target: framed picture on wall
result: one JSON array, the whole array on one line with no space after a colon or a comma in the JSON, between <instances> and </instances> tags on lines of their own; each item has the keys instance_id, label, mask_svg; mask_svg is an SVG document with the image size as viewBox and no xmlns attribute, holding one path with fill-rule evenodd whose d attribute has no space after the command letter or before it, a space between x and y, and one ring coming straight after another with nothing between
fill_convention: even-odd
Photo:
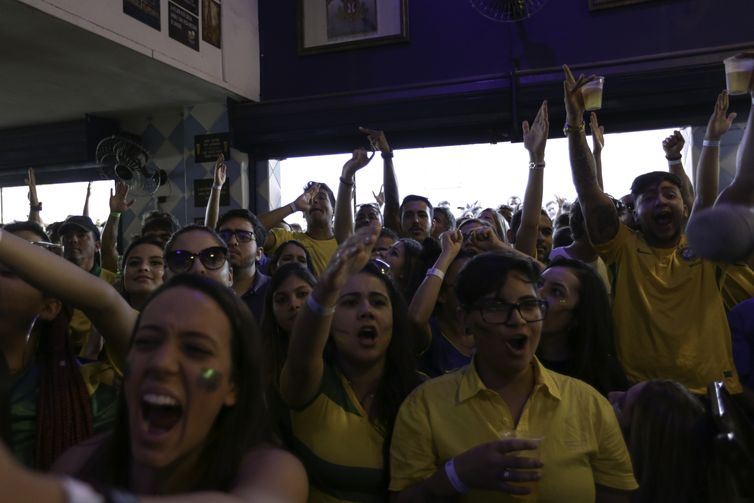
<instances>
[{"instance_id":1,"label":"framed picture on wall","mask_svg":"<svg viewBox=\"0 0 754 503\"><path fill-rule=\"evenodd\" d=\"M408 0L298 0L299 54L312 54L330 51L349 50L363 47L408 41Z\"/></svg>"},{"instance_id":2,"label":"framed picture on wall","mask_svg":"<svg viewBox=\"0 0 754 503\"><path fill-rule=\"evenodd\" d=\"M598 10L627 5L642 3L650 1L657 1L655 0L588 0L589 10Z\"/></svg>"}]
</instances>

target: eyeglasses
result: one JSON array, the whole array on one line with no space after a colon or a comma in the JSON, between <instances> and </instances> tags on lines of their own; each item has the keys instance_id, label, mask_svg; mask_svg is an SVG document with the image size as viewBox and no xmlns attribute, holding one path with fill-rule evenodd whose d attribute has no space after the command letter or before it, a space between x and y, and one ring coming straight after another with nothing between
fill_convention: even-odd
<instances>
[{"instance_id":1,"label":"eyeglasses","mask_svg":"<svg viewBox=\"0 0 754 503\"><path fill-rule=\"evenodd\" d=\"M209 270L216 270L222 267L226 263L228 251L226 247L216 246L204 249L197 253L185 250L174 250L169 252L165 255L165 259L170 270L175 273L183 273L189 271L193 266L195 259L198 257L203 266Z\"/></svg>"},{"instance_id":2,"label":"eyeglasses","mask_svg":"<svg viewBox=\"0 0 754 503\"><path fill-rule=\"evenodd\" d=\"M35 245L46 249L57 255L62 255L63 248L62 245L54 243L43 241L34 241L30 243Z\"/></svg>"},{"instance_id":3,"label":"eyeglasses","mask_svg":"<svg viewBox=\"0 0 754 503\"><path fill-rule=\"evenodd\" d=\"M510 303L497 300L493 300L478 304L474 307L479 310L483 320L487 323L496 325L509 323L513 310L517 310L521 318L528 323L542 321L545 317L548 305L547 301L536 299L532 299L523 301L519 303Z\"/></svg>"},{"instance_id":4,"label":"eyeglasses","mask_svg":"<svg viewBox=\"0 0 754 503\"><path fill-rule=\"evenodd\" d=\"M227 244L234 235L239 243L248 243L252 241L255 237L254 233L250 231L242 230L225 229L218 232L220 236Z\"/></svg>"},{"instance_id":5,"label":"eyeglasses","mask_svg":"<svg viewBox=\"0 0 754 503\"><path fill-rule=\"evenodd\" d=\"M374 258L367 263L367 267L374 269L380 274L388 277L392 277L390 264L383 260L378 258Z\"/></svg>"}]
</instances>

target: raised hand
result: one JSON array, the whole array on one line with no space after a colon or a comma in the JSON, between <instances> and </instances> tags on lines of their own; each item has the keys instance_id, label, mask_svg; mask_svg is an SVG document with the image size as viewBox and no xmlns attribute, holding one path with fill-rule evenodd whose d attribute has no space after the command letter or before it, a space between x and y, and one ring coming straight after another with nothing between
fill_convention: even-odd
<instances>
[{"instance_id":1,"label":"raised hand","mask_svg":"<svg viewBox=\"0 0 754 503\"><path fill-rule=\"evenodd\" d=\"M597 154L600 153L604 146L604 126L599 125L597 116L595 112L590 112L590 127L592 135L593 147L593 154Z\"/></svg>"},{"instance_id":2,"label":"raised hand","mask_svg":"<svg viewBox=\"0 0 754 503\"><path fill-rule=\"evenodd\" d=\"M353 177L358 170L364 167L369 163L371 159L364 148L358 148L353 151L352 156L343 166L343 176L347 179Z\"/></svg>"},{"instance_id":3,"label":"raised hand","mask_svg":"<svg viewBox=\"0 0 754 503\"><path fill-rule=\"evenodd\" d=\"M376 150L378 150L383 153L390 153L391 149L389 145L385 136L384 132L380 130L374 130L362 127L358 127L359 131L367 135L369 141L372 147Z\"/></svg>"},{"instance_id":4,"label":"raised hand","mask_svg":"<svg viewBox=\"0 0 754 503\"><path fill-rule=\"evenodd\" d=\"M460 230L449 230L440 234L439 238L441 247L441 253L445 254L451 257L451 260L455 258L461 250L463 243L463 236Z\"/></svg>"},{"instance_id":5,"label":"raised hand","mask_svg":"<svg viewBox=\"0 0 754 503\"><path fill-rule=\"evenodd\" d=\"M36 188L36 184L35 173L33 168L28 168L27 173L27 177L24 182L28 185L29 190L28 195L30 206L34 209L41 209L37 194Z\"/></svg>"},{"instance_id":6,"label":"raised hand","mask_svg":"<svg viewBox=\"0 0 754 503\"><path fill-rule=\"evenodd\" d=\"M115 193L112 188L110 191L109 207L111 212L120 213L127 211L132 205L134 201L127 201L129 189L125 182L118 181L115 185Z\"/></svg>"},{"instance_id":7,"label":"raised hand","mask_svg":"<svg viewBox=\"0 0 754 503\"><path fill-rule=\"evenodd\" d=\"M522 123L524 146L530 152L530 161L539 163L544 162L545 147L549 133L549 115L547 101L545 100L540 107L531 127L527 120Z\"/></svg>"},{"instance_id":8,"label":"raised hand","mask_svg":"<svg viewBox=\"0 0 754 503\"><path fill-rule=\"evenodd\" d=\"M708 122L705 135L705 139L712 140L719 140L721 136L725 134L730 128L737 115L735 112L727 114L729 103L728 91L724 90L718 95L713 112Z\"/></svg>"},{"instance_id":9,"label":"raised hand","mask_svg":"<svg viewBox=\"0 0 754 503\"><path fill-rule=\"evenodd\" d=\"M510 245L507 244L500 240L495 231L490 227L474 229L467 238L467 243L468 247L479 252L498 251L506 249L510 249Z\"/></svg>"},{"instance_id":10,"label":"raised hand","mask_svg":"<svg viewBox=\"0 0 754 503\"><path fill-rule=\"evenodd\" d=\"M664 140L662 144L667 159L680 159L682 150L685 143L685 140L680 132L676 130L673 134L669 136Z\"/></svg>"},{"instance_id":11,"label":"raised hand","mask_svg":"<svg viewBox=\"0 0 754 503\"><path fill-rule=\"evenodd\" d=\"M595 74L587 77L582 74L576 79L567 65L563 65L565 77L564 84L564 100L567 116L567 125L576 126L582 124L585 107L581 89L585 84L595 79Z\"/></svg>"},{"instance_id":12,"label":"raised hand","mask_svg":"<svg viewBox=\"0 0 754 503\"><path fill-rule=\"evenodd\" d=\"M318 193L320 188L320 184L315 183L308 189L301 194L293 203L295 207L298 211L306 212L310 209L313 198Z\"/></svg>"},{"instance_id":13,"label":"raised hand","mask_svg":"<svg viewBox=\"0 0 754 503\"><path fill-rule=\"evenodd\" d=\"M331 259L326 269L318 281L329 290L338 290L343 287L350 276L362 270L371 257L371 252L379 234L380 226L372 225L358 230L341 244Z\"/></svg>"},{"instance_id":14,"label":"raised hand","mask_svg":"<svg viewBox=\"0 0 754 503\"><path fill-rule=\"evenodd\" d=\"M216 187L221 188L226 181L227 177L227 166L224 162L224 155L220 152L214 165L213 176L213 185Z\"/></svg>"},{"instance_id":15,"label":"raised hand","mask_svg":"<svg viewBox=\"0 0 754 503\"><path fill-rule=\"evenodd\" d=\"M379 193L375 194L376 193L372 192L375 199L375 200L381 209L383 207L385 203L385 198L384 185L385 184L381 185Z\"/></svg>"}]
</instances>

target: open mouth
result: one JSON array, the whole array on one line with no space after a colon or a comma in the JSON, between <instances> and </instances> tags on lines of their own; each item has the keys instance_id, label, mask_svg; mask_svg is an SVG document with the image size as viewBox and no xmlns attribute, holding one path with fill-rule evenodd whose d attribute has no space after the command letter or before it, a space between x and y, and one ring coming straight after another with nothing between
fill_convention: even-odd
<instances>
[{"instance_id":1,"label":"open mouth","mask_svg":"<svg viewBox=\"0 0 754 503\"><path fill-rule=\"evenodd\" d=\"M520 352L527 348L528 341L528 337L522 335L520 336L516 336L505 341L507 346L515 352Z\"/></svg>"},{"instance_id":2,"label":"open mouth","mask_svg":"<svg viewBox=\"0 0 754 503\"><path fill-rule=\"evenodd\" d=\"M655 223L660 226L664 226L672 224L673 219L671 211L663 211L656 214L654 218Z\"/></svg>"},{"instance_id":3,"label":"open mouth","mask_svg":"<svg viewBox=\"0 0 754 503\"><path fill-rule=\"evenodd\" d=\"M377 331L375 327L367 326L359 329L357 333L358 341L363 345L373 346L376 342L377 336Z\"/></svg>"},{"instance_id":4,"label":"open mouth","mask_svg":"<svg viewBox=\"0 0 754 503\"><path fill-rule=\"evenodd\" d=\"M183 413L183 406L174 398L166 395L153 393L147 393L143 395L141 402L141 408L142 418L146 425L146 430L151 434L161 435L170 431L177 425L181 418Z\"/></svg>"}]
</instances>

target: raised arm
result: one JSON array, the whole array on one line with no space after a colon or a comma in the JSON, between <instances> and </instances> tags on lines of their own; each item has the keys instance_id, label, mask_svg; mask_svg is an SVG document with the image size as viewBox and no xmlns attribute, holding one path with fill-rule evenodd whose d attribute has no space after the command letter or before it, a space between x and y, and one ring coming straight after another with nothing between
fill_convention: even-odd
<instances>
[{"instance_id":1,"label":"raised arm","mask_svg":"<svg viewBox=\"0 0 754 503\"><path fill-rule=\"evenodd\" d=\"M730 128L737 114L733 113L728 114L729 99L727 91L723 90L717 98L713 112L708 122L697 167L696 180L696 197L694 201L692 213L712 206L718 195L719 185L720 149L719 145L721 138Z\"/></svg>"},{"instance_id":2,"label":"raised arm","mask_svg":"<svg viewBox=\"0 0 754 503\"><path fill-rule=\"evenodd\" d=\"M694 199L694 189L691 182L684 169L682 163L682 156L681 154L685 141L680 132L676 130L673 134L667 137L662 144L668 164L669 172L677 176L681 181L682 186L681 190L684 203L690 209Z\"/></svg>"},{"instance_id":3,"label":"raised arm","mask_svg":"<svg viewBox=\"0 0 754 503\"><path fill-rule=\"evenodd\" d=\"M319 190L319 184L313 184L310 188L303 193L293 202L276 209L269 212L258 215L259 220L266 229L270 230L288 216L299 211L307 211L310 207L312 199ZM272 250L276 244L275 236L272 232L268 232L264 247L266 251Z\"/></svg>"},{"instance_id":4,"label":"raised arm","mask_svg":"<svg viewBox=\"0 0 754 503\"><path fill-rule=\"evenodd\" d=\"M118 181L115 185L115 193L111 188L109 202L110 212L102 233L101 246L101 253L102 267L114 272L118 271L118 260L119 256L117 248L117 238L118 230L121 214L129 209L134 201L128 201L128 187L125 183Z\"/></svg>"},{"instance_id":5,"label":"raised arm","mask_svg":"<svg viewBox=\"0 0 754 503\"><path fill-rule=\"evenodd\" d=\"M227 167L224 161L224 155L220 153L215 163L213 171L213 182L205 213L205 220L204 225L213 229L216 227L219 216L220 199L223 185L225 184L227 177Z\"/></svg>"},{"instance_id":6,"label":"raised arm","mask_svg":"<svg viewBox=\"0 0 754 503\"><path fill-rule=\"evenodd\" d=\"M354 224L353 206L352 201L353 195L354 179L356 171L367 165L371 160L367 154L366 149L360 148L353 151L352 158L345 163L343 167L339 185L334 218L334 234L338 243L342 243L353 234Z\"/></svg>"},{"instance_id":7,"label":"raised arm","mask_svg":"<svg viewBox=\"0 0 754 503\"><path fill-rule=\"evenodd\" d=\"M29 189L28 195L30 207L29 217L29 221L35 222L41 226L44 226L40 213L42 209L42 203L38 201L38 197L37 195L35 173L33 168L28 168L26 182Z\"/></svg>"},{"instance_id":8,"label":"raised arm","mask_svg":"<svg viewBox=\"0 0 754 503\"><path fill-rule=\"evenodd\" d=\"M83 311L106 340L111 356L118 366L122 368L137 314L110 284L84 270L72 263L24 240L0 229L0 262L11 269L20 277L35 287Z\"/></svg>"},{"instance_id":9,"label":"raised arm","mask_svg":"<svg viewBox=\"0 0 754 503\"><path fill-rule=\"evenodd\" d=\"M536 258L537 254L537 239L539 231L539 223L541 210L545 161L545 147L549 132L549 117L547 101L543 101L531 127L527 121L522 122L524 145L529 153L530 162L529 167L529 175L522 208L521 223L516 235L515 248L526 254Z\"/></svg>"},{"instance_id":10,"label":"raised arm","mask_svg":"<svg viewBox=\"0 0 754 503\"><path fill-rule=\"evenodd\" d=\"M393 153L383 131L364 128L360 126L359 130L363 133L367 134L370 142L375 149L380 151L383 159L383 183L384 197L383 226L399 233L401 228L400 219L400 201L397 180L394 169L393 160Z\"/></svg>"},{"instance_id":11,"label":"raised arm","mask_svg":"<svg viewBox=\"0 0 754 503\"><path fill-rule=\"evenodd\" d=\"M333 256L296 320L293 327L287 357L280 377L281 395L288 405L294 408L303 406L316 397L324 370L323 354L329 335L333 316L340 292L350 276L360 271L368 261L378 233L377 226L361 229L345 241Z\"/></svg>"},{"instance_id":12,"label":"raised arm","mask_svg":"<svg viewBox=\"0 0 754 503\"><path fill-rule=\"evenodd\" d=\"M428 347L431 341L431 330L429 326L429 321L434 309L444 281L444 277L448 269L460 251L463 243L463 237L460 231L450 230L440 234L441 253L428 273L415 292L408 309L409 318L420 332L415 338L415 348L420 353Z\"/></svg>"},{"instance_id":13,"label":"raised arm","mask_svg":"<svg viewBox=\"0 0 754 503\"><path fill-rule=\"evenodd\" d=\"M590 81L593 77L586 77L582 75L576 80L568 66L564 65L565 80L564 85L564 99L566 111L565 131L568 136L569 150L573 179L584 216L588 234L592 243L596 245L607 242L615 236L618 231L620 223L616 209L609 197L601 189L597 179L593 156L589 149L586 138L583 117L585 109L581 89L586 82Z\"/></svg>"},{"instance_id":14,"label":"raised arm","mask_svg":"<svg viewBox=\"0 0 754 503\"><path fill-rule=\"evenodd\" d=\"M593 144L592 151L595 161L596 176L600 188L604 191L604 187L602 169L601 153L604 147L604 126L599 125L598 119L595 112L590 112L590 128L592 135L592 142Z\"/></svg>"},{"instance_id":15,"label":"raised arm","mask_svg":"<svg viewBox=\"0 0 754 503\"><path fill-rule=\"evenodd\" d=\"M89 215L89 202L91 194L91 186L92 182L90 180L87 185L87 187L84 206L82 211L82 215L88 217Z\"/></svg>"}]
</instances>

